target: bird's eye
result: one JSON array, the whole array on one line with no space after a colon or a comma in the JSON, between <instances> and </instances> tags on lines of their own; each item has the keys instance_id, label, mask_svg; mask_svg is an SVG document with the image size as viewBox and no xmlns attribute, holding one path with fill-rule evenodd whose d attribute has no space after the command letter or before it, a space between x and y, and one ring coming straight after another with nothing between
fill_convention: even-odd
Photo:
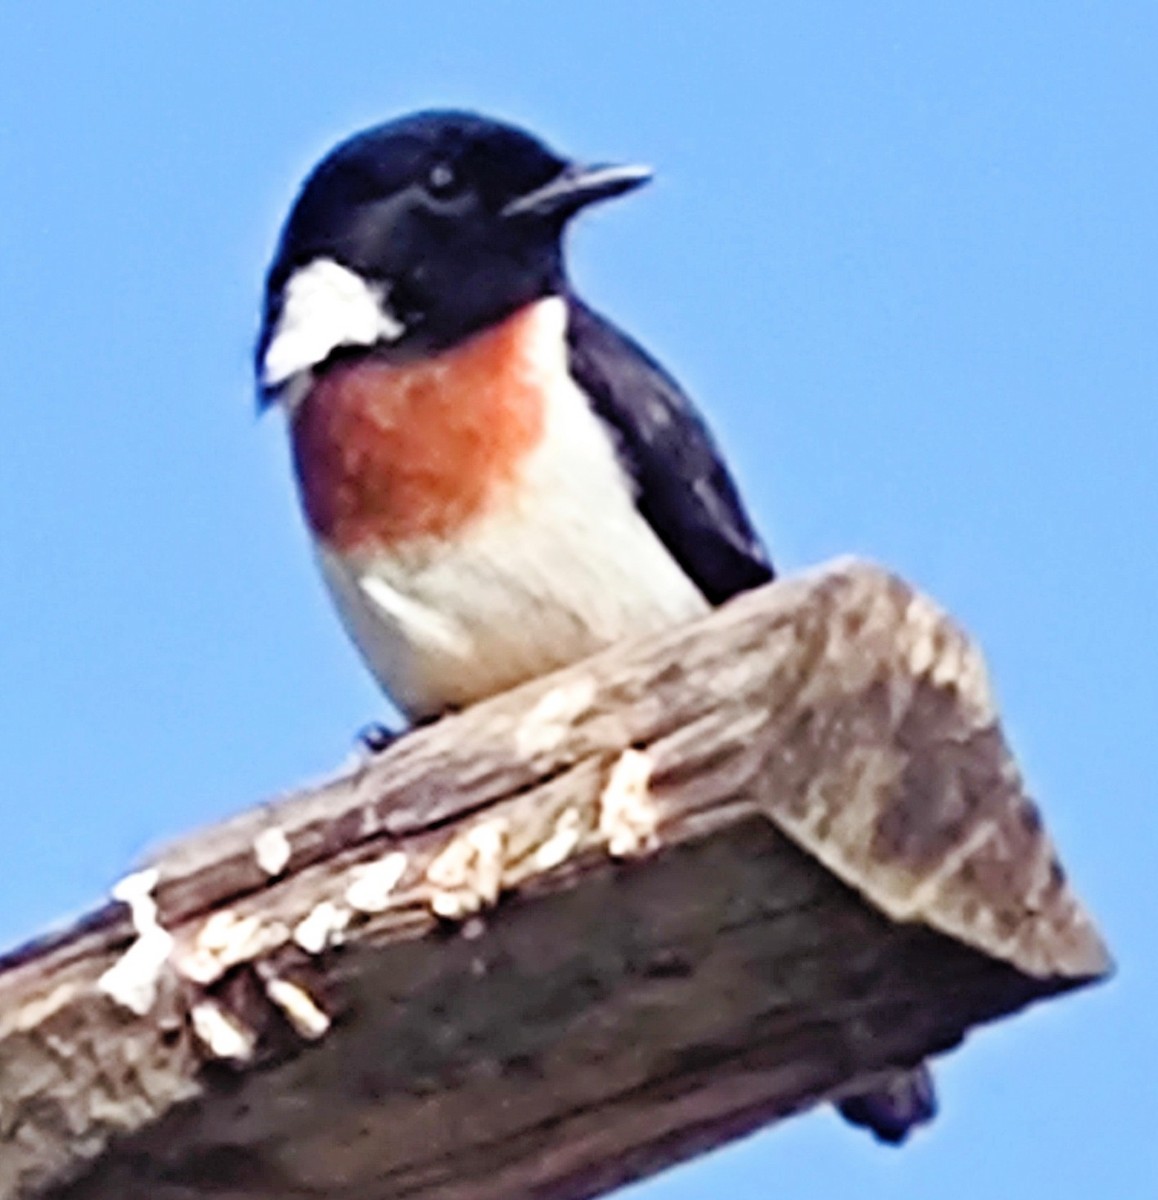
<instances>
[{"instance_id":1,"label":"bird's eye","mask_svg":"<svg viewBox=\"0 0 1158 1200\"><path fill-rule=\"evenodd\" d=\"M460 191L463 185L461 178L458 173L448 162L438 162L430 170L427 176L426 187L429 193L433 196L440 199L448 198Z\"/></svg>"}]
</instances>

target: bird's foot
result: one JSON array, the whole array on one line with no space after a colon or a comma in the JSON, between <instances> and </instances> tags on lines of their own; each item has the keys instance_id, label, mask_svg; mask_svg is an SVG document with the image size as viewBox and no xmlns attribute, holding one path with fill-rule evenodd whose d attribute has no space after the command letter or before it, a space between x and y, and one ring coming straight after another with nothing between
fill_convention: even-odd
<instances>
[{"instance_id":1,"label":"bird's foot","mask_svg":"<svg viewBox=\"0 0 1158 1200\"><path fill-rule=\"evenodd\" d=\"M382 753L388 749L403 736L405 731L393 729L380 722L371 722L360 729L356 736L357 743L360 749L369 755L374 756Z\"/></svg>"},{"instance_id":2,"label":"bird's foot","mask_svg":"<svg viewBox=\"0 0 1158 1200\"><path fill-rule=\"evenodd\" d=\"M370 756L381 754L410 732L436 723L444 713L435 713L415 718L410 726L398 730L379 722L371 722L361 728L356 735L356 742L359 749Z\"/></svg>"}]
</instances>

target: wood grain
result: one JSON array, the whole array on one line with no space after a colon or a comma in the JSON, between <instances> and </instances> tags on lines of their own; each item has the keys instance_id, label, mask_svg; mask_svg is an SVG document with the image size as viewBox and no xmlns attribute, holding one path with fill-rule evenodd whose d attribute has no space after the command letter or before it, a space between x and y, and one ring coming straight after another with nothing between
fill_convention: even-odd
<instances>
[{"instance_id":1,"label":"wood grain","mask_svg":"<svg viewBox=\"0 0 1158 1200\"><path fill-rule=\"evenodd\" d=\"M0 969L0 1197L417 1197L591 1197L957 1044L972 1026L1106 974L1109 955L1069 887L1002 737L977 653L947 617L893 576L865 564L841 563L745 596L699 622L600 656L414 733L372 762L181 841L155 858L158 936L148 913L109 904L66 933L11 954ZM153 1002L141 1016L110 994L108 970L162 938Z\"/></svg>"}]
</instances>

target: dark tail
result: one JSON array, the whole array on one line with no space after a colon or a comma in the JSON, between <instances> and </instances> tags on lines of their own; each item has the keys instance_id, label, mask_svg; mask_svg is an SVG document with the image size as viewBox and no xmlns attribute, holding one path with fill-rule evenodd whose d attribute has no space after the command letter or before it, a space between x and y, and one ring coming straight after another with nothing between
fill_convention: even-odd
<instances>
[{"instance_id":1,"label":"dark tail","mask_svg":"<svg viewBox=\"0 0 1158 1200\"><path fill-rule=\"evenodd\" d=\"M932 1076L927 1066L922 1064L912 1070L900 1072L886 1078L870 1092L846 1098L837 1104L839 1112L852 1124L868 1128L880 1141L892 1144L902 1144L913 1129L932 1120L937 1113L937 1097Z\"/></svg>"}]
</instances>

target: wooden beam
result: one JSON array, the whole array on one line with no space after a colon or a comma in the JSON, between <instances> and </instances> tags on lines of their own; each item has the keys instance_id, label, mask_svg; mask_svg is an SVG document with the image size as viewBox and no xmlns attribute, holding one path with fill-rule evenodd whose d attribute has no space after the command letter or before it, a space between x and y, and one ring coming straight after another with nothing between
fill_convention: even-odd
<instances>
[{"instance_id":1,"label":"wooden beam","mask_svg":"<svg viewBox=\"0 0 1158 1200\"><path fill-rule=\"evenodd\" d=\"M66 1196L78 1200L281 1197L306 1192L347 1199L590 1197L956 1045L973 1025L1105 975L1109 956L1071 891L1004 743L976 651L943 613L883 570L842 562L746 596L694 624L608 653L411 734L372 762L175 844L76 929L13 954L0 967L0 1198Z\"/></svg>"}]
</instances>

